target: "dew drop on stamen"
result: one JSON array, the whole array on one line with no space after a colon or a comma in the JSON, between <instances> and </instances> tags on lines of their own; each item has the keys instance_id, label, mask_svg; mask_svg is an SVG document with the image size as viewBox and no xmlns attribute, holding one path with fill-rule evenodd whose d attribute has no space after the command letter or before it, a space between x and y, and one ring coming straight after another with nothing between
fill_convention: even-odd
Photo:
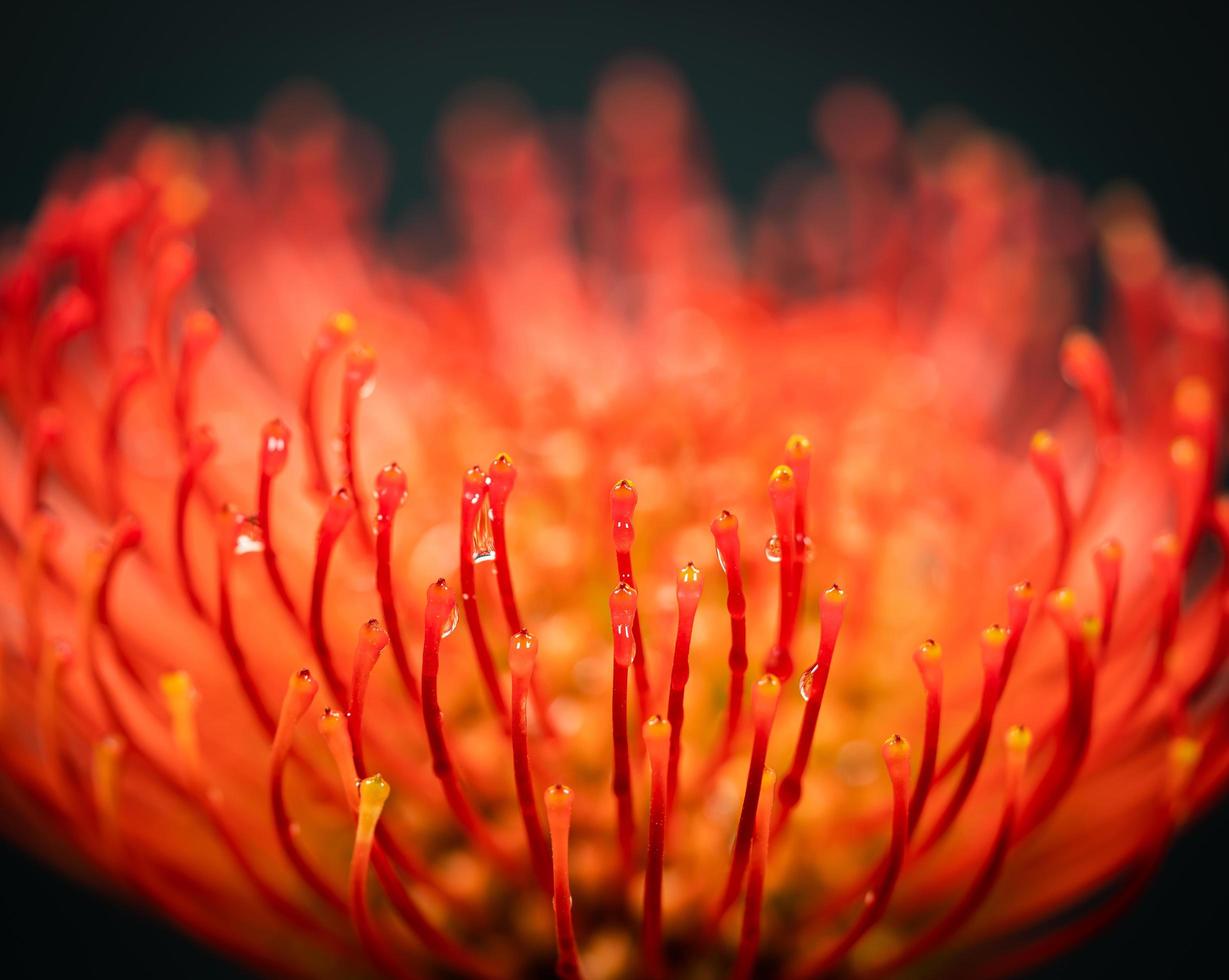
<instances>
[{"instance_id":1,"label":"dew drop on stamen","mask_svg":"<svg viewBox=\"0 0 1229 980\"><path fill-rule=\"evenodd\" d=\"M812 664L810 668L803 672L800 676L798 681L800 694L804 702L809 702L814 689L815 680L815 676L818 670L818 664Z\"/></svg>"},{"instance_id":2,"label":"dew drop on stamen","mask_svg":"<svg viewBox=\"0 0 1229 980\"><path fill-rule=\"evenodd\" d=\"M256 517L246 517L238 531L235 538L234 555L243 555L263 552L265 549L264 532Z\"/></svg>"},{"instance_id":3,"label":"dew drop on stamen","mask_svg":"<svg viewBox=\"0 0 1229 980\"><path fill-rule=\"evenodd\" d=\"M727 569L724 557L719 547L715 548L717 560L722 572L726 574Z\"/></svg>"},{"instance_id":4,"label":"dew drop on stamen","mask_svg":"<svg viewBox=\"0 0 1229 980\"><path fill-rule=\"evenodd\" d=\"M765 545L764 553L767 560L773 563L780 563L782 559L782 549L780 539L777 534L773 534L768 539Z\"/></svg>"},{"instance_id":5,"label":"dew drop on stamen","mask_svg":"<svg viewBox=\"0 0 1229 980\"><path fill-rule=\"evenodd\" d=\"M492 561L496 557L494 547L492 521L490 508L485 507L480 509L475 519L472 534L472 560L475 565Z\"/></svg>"},{"instance_id":6,"label":"dew drop on stamen","mask_svg":"<svg viewBox=\"0 0 1229 980\"><path fill-rule=\"evenodd\" d=\"M441 634L441 638L447 638L456 630L459 622L459 607L454 602L449 617L444 624Z\"/></svg>"}]
</instances>

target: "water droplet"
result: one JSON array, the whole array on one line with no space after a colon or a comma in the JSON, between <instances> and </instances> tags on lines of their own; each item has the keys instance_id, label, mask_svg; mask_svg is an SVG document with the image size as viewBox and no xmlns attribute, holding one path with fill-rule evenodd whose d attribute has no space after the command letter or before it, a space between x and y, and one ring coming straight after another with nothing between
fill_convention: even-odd
<instances>
[{"instance_id":1,"label":"water droplet","mask_svg":"<svg viewBox=\"0 0 1229 980\"><path fill-rule=\"evenodd\" d=\"M804 702L809 702L814 690L815 679L818 669L818 664L812 664L811 667L802 673L799 678L799 691Z\"/></svg>"},{"instance_id":2,"label":"water droplet","mask_svg":"<svg viewBox=\"0 0 1229 980\"><path fill-rule=\"evenodd\" d=\"M805 563L809 564L814 561L816 549L813 540L808 534L803 537L803 553Z\"/></svg>"},{"instance_id":3,"label":"water droplet","mask_svg":"<svg viewBox=\"0 0 1229 980\"><path fill-rule=\"evenodd\" d=\"M447 638L456 630L459 622L459 609L455 603L452 607L449 618L445 623L441 634L441 638Z\"/></svg>"},{"instance_id":4,"label":"water droplet","mask_svg":"<svg viewBox=\"0 0 1229 980\"><path fill-rule=\"evenodd\" d=\"M727 572L725 560L720 548L716 548L716 555L718 563L723 573Z\"/></svg>"},{"instance_id":5,"label":"water droplet","mask_svg":"<svg viewBox=\"0 0 1229 980\"><path fill-rule=\"evenodd\" d=\"M250 516L245 518L235 538L234 555L242 555L263 552L265 548L263 529L256 518Z\"/></svg>"},{"instance_id":6,"label":"water droplet","mask_svg":"<svg viewBox=\"0 0 1229 980\"><path fill-rule=\"evenodd\" d=\"M766 559L770 562L775 563L780 563L782 559L782 549L780 540L777 534L771 535L766 543L764 551Z\"/></svg>"},{"instance_id":7,"label":"water droplet","mask_svg":"<svg viewBox=\"0 0 1229 980\"><path fill-rule=\"evenodd\" d=\"M479 511L475 520L472 535L472 560L475 565L491 561L495 558L491 512L490 508L483 507Z\"/></svg>"}]
</instances>

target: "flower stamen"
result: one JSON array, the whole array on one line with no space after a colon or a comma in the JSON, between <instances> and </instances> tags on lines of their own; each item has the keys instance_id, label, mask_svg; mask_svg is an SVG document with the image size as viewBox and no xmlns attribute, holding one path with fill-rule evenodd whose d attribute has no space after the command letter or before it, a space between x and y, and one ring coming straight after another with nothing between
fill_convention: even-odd
<instances>
[{"instance_id":1,"label":"flower stamen","mask_svg":"<svg viewBox=\"0 0 1229 980\"><path fill-rule=\"evenodd\" d=\"M202 619L206 619L206 612L193 581L192 571L187 549L187 511L202 468L216 453L218 445L211 428L201 425L190 434L185 445L184 456L179 478L176 485L174 529L175 553L181 587L194 613Z\"/></svg>"},{"instance_id":2,"label":"flower stamen","mask_svg":"<svg viewBox=\"0 0 1229 980\"><path fill-rule=\"evenodd\" d=\"M309 631L313 647L321 666L325 681L333 695L343 704L348 701L348 691L336 667L324 631L324 598L330 559L336 543L354 512L353 500L344 488L336 491L330 499L320 524L313 573L309 617Z\"/></svg>"},{"instance_id":3,"label":"flower stamen","mask_svg":"<svg viewBox=\"0 0 1229 980\"><path fill-rule=\"evenodd\" d=\"M284 789L284 773L292 747L295 727L307 713L318 691L318 686L308 670L304 668L292 674L281 707L270 756L270 800L275 832L282 851L302 881L323 900L339 912L346 912L346 902L338 890L327 882L307 861L295 840L297 827L291 820L286 805Z\"/></svg>"},{"instance_id":4,"label":"flower stamen","mask_svg":"<svg viewBox=\"0 0 1229 980\"><path fill-rule=\"evenodd\" d=\"M229 581L232 562L241 548L263 546L262 532L258 523L240 512L232 505L226 504L218 516L217 549L218 631L224 647L248 704L268 738L272 740L276 731L277 723L261 695L235 631ZM245 542L257 542L253 546Z\"/></svg>"},{"instance_id":5,"label":"flower stamen","mask_svg":"<svg viewBox=\"0 0 1229 980\"><path fill-rule=\"evenodd\" d=\"M552 867L552 904L554 913L557 950L556 973L562 980L581 980L581 972L572 915L572 897L570 887L568 849L573 803L573 792L567 785L554 784L545 791L544 798L550 835Z\"/></svg>"},{"instance_id":6,"label":"flower stamen","mask_svg":"<svg viewBox=\"0 0 1229 980\"><path fill-rule=\"evenodd\" d=\"M357 324L353 315L344 311L333 314L322 326L316 336L309 354L300 394L300 415L303 421L309 450L309 476L311 488L321 494L328 493L329 485L316 409L316 390L320 373L328 357L339 349L355 332Z\"/></svg>"},{"instance_id":7,"label":"flower stamen","mask_svg":"<svg viewBox=\"0 0 1229 980\"><path fill-rule=\"evenodd\" d=\"M611 508L612 530L619 580L630 588L636 588L631 558L631 549L635 535L633 519L638 496L632 484L626 480L619 480L611 490ZM632 661L639 711L642 720L648 720L651 697L650 682L638 608L633 619L632 629L634 644L634 653Z\"/></svg>"},{"instance_id":8,"label":"flower stamen","mask_svg":"<svg viewBox=\"0 0 1229 980\"><path fill-rule=\"evenodd\" d=\"M290 596L278 562L276 550L273 545L271 517L271 498L273 481L286 467L291 430L279 419L273 419L263 426L261 433L260 471L258 483L258 520L264 532L263 560L270 582L282 605L296 625L302 625L298 612Z\"/></svg>"},{"instance_id":9,"label":"flower stamen","mask_svg":"<svg viewBox=\"0 0 1229 980\"><path fill-rule=\"evenodd\" d=\"M196 378L203 360L220 338L221 328L215 317L207 311L195 310L184 318L180 360L173 389L173 416L176 429L181 445L187 445Z\"/></svg>"},{"instance_id":10,"label":"flower stamen","mask_svg":"<svg viewBox=\"0 0 1229 980\"><path fill-rule=\"evenodd\" d=\"M488 492L486 476L479 466L472 466L465 474L462 485L459 568L460 574L462 607L480 672L490 700L499 718L506 728L508 724L508 711L498 674L482 625L477 603L475 572L475 543L476 527L480 519L485 516L480 513ZM483 558L490 554L484 551Z\"/></svg>"},{"instance_id":11,"label":"flower stamen","mask_svg":"<svg viewBox=\"0 0 1229 980\"><path fill-rule=\"evenodd\" d=\"M376 584L395 664L410 701L416 706L422 704L419 684L410 665L401 630L396 605L391 563L393 525L396 513L407 497L405 474L396 463L390 463L381 470L375 481L375 494L377 502L376 529Z\"/></svg>"},{"instance_id":12,"label":"flower stamen","mask_svg":"<svg viewBox=\"0 0 1229 980\"><path fill-rule=\"evenodd\" d=\"M1064 476L1058 456L1058 446L1054 436L1046 429L1036 431L1031 440L1029 450L1030 461L1044 485L1050 499L1056 525L1057 539L1050 590L1056 589L1065 572L1069 558L1074 530L1074 517Z\"/></svg>"},{"instance_id":13,"label":"flower stamen","mask_svg":"<svg viewBox=\"0 0 1229 980\"><path fill-rule=\"evenodd\" d=\"M754 685L752 700L752 714L754 734L745 789L732 850L731 864L722 893L709 919L709 935L716 932L722 919L739 894L749 859L751 842L761 789L769 741L780 697L781 687L780 680L773 673L765 673Z\"/></svg>"},{"instance_id":14,"label":"flower stamen","mask_svg":"<svg viewBox=\"0 0 1229 980\"><path fill-rule=\"evenodd\" d=\"M765 766L762 779L762 790L758 803L751 852L743 919L736 959L730 975L737 980L748 980L753 974L761 933L761 919L767 869L776 772Z\"/></svg>"},{"instance_id":15,"label":"flower stamen","mask_svg":"<svg viewBox=\"0 0 1229 980\"><path fill-rule=\"evenodd\" d=\"M613 639L612 718L613 765L612 788L615 797L619 846L624 872L630 876L634 868L633 846L635 832L628 731L628 680L629 668L635 655L633 627L637 610L637 594L634 588L622 582L612 592L609 601Z\"/></svg>"},{"instance_id":16,"label":"flower stamen","mask_svg":"<svg viewBox=\"0 0 1229 980\"><path fill-rule=\"evenodd\" d=\"M820 605L821 634L815 662L802 676L800 686L805 704L792 762L789 770L777 789L779 806L774 834L781 832L801 798L803 777L809 760L820 710L827 684L834 652L843 621L846 595L843 589L834 584L822 594Z\"/></svg>"},{"instance_id":17,"label":"flower stamen","mask_svg":"<svg viewBox=\"0 0 1229 980\"><path fill-rule=\"evenodd\" d=\"M642 942L645 975L655 980L663 976L665 972L662 950L662 890L667 811L667 772L671 722L658 715L648 718L643 727L643 737L650 763L650 802L645 876L644 880Z\"/></svg>"},{"instance_id":18,"label":"flower stamen","mask_svg":"<svg viewBox=\"0 0 1229 980\"><path fill-rule=\"evenodd\" d=\"M511 737L515 787L534 874L545 891L551 892L551 867L548 847L536 809L536 799L529 760L527 717L528 698L537 659L537 640L530 632L521 629L510 640L509 661L512 683L511 710Z\"/></svg>"},{"instance_id":19,"label":"flower stamen","mask_svg":"<svg viewBox=\"0 0 1229 980\"><path fill-rule=\"evenodd\" d=\"M359 519L356 526L359 538L368 549L372 546L371 529L365 517L364 497L358 488L355 437L358 404L370 390L375 369L375 352L370 346L363 344L352 347L346 352L341 405L340 440L343 454L343 468L342 479L349 490Z\"/></svg>"},{"instance_id":20,"label":"flower stamen","mask_svg":"<svg viewBox=\"0 0 1229 980\"><path fill-rule=\"evenodd\" d=\"M678 786L682 731L684 720L684 694L690 671L688 662L695 617L703 586L703 574L693 563L689 562L678 573L676 587L678 618L676 637L669 686L667 718L670 723L670 733L667 782L667 814L672 813Z\"/></svg>"},{"instance_id":21,"label":"flower stamen","mask_svg":"<svg viewBox=\"0 0 1229 980\"><path fill-rule=\"evenodd\" d=\"M766 658L765 669L782 680L788 679L792 671L792 639L796 620L798 596L798 580L795 567L795 555L797 551L796 527L798 484L792 469L784 464L773 469L769 482L769 490L775 526L775 559L779 565L780 576L778 633L776 642Z\"/></svg>"}]
</instances>

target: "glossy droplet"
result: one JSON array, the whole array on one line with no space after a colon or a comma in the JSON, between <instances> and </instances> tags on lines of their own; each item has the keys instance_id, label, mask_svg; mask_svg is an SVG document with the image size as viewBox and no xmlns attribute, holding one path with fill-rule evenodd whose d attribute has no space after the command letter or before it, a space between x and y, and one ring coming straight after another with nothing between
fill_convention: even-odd
<instances>
[{"instance_id":1,"label":"glossy droplet","mask_svg":"<svg viewBox=\"0 0 1229 980\"><path fill-rule=\"evenodd\" d=\"M782 549L780 539L776 533L770 536L765 545L764 553L768 561L774 563L780 563L782 559Z\"/></svg>"},{"instance_id":2,"label":"glossy droplet","mask_svg":"<svg viewBox=\"0 0 1229 980\"><path fill-rule=\"evenodd\" d=\"M234 549L234 555L242 555L263 552L265 548L265 544L263 530L257 519L249 516L244 519L236 535Z\"/></svg>"},{"instance_id":3,"label":"glossy droplet","mask_svg":"<svg viewBox=\"0 0 1229 980\"><path fill-rule=\"evenodd\" d=\"M720 548L718 546L715 550L718 563L723 573L727 572L727 569L724 557Z\"/></svg>"},{"instance_id":4,"label":"glossy droplet","mask_svg":"<svg viewBox=\"0 0 1229 980\"><path fill-rule=\"evenodd\" d=\"M472 560L474 564L480 564L492 561L495 557L491 511L489 507L484 507L479 510L475 520L472 535Z\"/></svg>"},{"instance_id":5,"label":"glossy droplet","mask_svg":"<svg viewBox=\"0 0 1229 980\"><path fill-rule=\"evenodd\" d=\"M454 603L452 607L448 618L444 624L441 634L441 638L447 638L456 630L459 622L459 607Z\"/></svg>"},{"instance_id":6,"label":"glossy droplet","mask_svg":"<svg viewBox=\"0 0 1229 980\"><path fill-rule=\"evenodd\" d=\"M815 687L815 680L818 669L818 664L812 664L812 666L801 674L799 678L799 688L800 694L804 702L809 702Z\"/></svg>"}]
</instances>

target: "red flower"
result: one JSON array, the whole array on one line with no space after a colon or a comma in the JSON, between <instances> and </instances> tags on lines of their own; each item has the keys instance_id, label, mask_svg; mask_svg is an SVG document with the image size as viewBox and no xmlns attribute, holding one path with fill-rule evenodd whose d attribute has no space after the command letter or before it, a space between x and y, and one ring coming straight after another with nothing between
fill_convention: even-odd
<instances>
[{"instance_id":1,"label":"red flower","mask_svg":"<svg viewBox=\"0 0 1229 980\"><path fill-rule=\"evenodd\" d=\"M1144 199L1120 188L1090 207L1068 182L1039 174L1020 149L951 115L906 132L884 97L855 85L831 93L814 119L829 164L787 168L745 219L719 195L682 88L665 68L636 63L609 73L583 126L547 127L511 96L488 93L459 106L441 129L445 206L389 238L373 219L382 169L378 142L316 99L290 94L246 134L123 129L101 154L66 171L3 260L3 583L2 759L9 818L43 854L94 870L226 950L270 969L327 974L370 967L398 975L533 973L556 956L561 975L863 971L1015 969L1081 940L1142 889L1186 815L1215 801L1229 775L1227 499L1213 499L1223 438L1229 308L1219 279L1174 263Z\"/></svg>"}]
</instances>

